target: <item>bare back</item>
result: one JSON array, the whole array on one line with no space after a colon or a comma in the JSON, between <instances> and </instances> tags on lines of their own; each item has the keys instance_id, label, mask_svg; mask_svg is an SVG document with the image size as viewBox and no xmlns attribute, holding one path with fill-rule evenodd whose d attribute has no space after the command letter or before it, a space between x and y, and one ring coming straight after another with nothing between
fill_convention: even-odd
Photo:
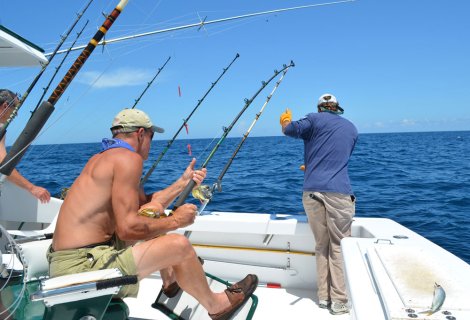
<instances>
[{"instance_id":1,"label":"bare back","mask_svg":"<svg viewBox=\"0 0 470 320\"><path fill-rule=\"evenodd\" d=\"M113 210L113 195L120 198L125 197L124 202L133 209L137 210L139 205L139 181L142 170L142 158L137 154L124 148L108 150L93 156L88 162L82 172L73 184L66 197L60 211L53 239L53 250L61 250L77 248L92 244L108 241L116 231L115 214ZM115 194L112 190L126 190L126 194ZM115 183L119 183L121 188L116 188ZM125 178L119 177L124 174Z\"/></svg>"}]
</instances>

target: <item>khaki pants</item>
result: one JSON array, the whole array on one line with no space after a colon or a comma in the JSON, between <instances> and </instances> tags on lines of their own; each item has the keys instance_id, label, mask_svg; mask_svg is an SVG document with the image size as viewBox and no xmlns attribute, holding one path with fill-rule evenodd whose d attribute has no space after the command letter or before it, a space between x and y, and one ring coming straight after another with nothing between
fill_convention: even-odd
<instances>
[{"instance_id":1,"label":"khaki pants","mask_svg":"<svg viewBox=\"0 0 470 320\"><path fill-rule=\"evenodd\" d=\"M351 231L352 219L355 213L355 201L351 196L337 193L321 192L303 192L303 203L306 214L316 242L315 252L316 256L317 270L318 296L319 300L328 300L346 303L348 300L344 278L343 261L340 244L342 238L351 236Z\"/></svg>"}]
</instances>

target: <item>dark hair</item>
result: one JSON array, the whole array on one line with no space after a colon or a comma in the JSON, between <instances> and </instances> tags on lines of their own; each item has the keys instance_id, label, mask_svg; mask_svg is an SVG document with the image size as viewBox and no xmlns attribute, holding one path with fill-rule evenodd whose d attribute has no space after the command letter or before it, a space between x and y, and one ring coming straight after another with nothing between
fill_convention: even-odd
<instances>
[{"instance_id":1,"label":"dark hair","mask_svg":"<svg viewBox=\"0 0 470 320\"><path fill-rule=\"evenodd\" d=\"M12 102L17 96L16 94L11 91L7 89L0 89L0 104L1 106L4 102L8 101L9 106Z\"/></svg>"},{"instance_id":2,"label":"dark hair","mask_svg":"<svg viewBox=\"0 0 470 320\"><path fill-rule=\"evenodd\" d=\"M336 114L342 114L344 113L344 109L341 107L340 107L339 103L335 102L324 102L319 104L318 103L318 108L319 112L328 112Z\"/></svg>"}]
</instances>

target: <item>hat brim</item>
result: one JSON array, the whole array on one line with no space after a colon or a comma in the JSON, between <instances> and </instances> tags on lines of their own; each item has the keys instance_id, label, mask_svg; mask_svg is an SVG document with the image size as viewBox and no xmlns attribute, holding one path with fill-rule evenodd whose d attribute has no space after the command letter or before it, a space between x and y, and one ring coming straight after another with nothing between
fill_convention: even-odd
<instances>
[{"instance_id":1,"label":"hat brim","mask_svg":"<svg viewBox=\"0 0 470 320\"><path fill-rule=\"evenodd\" d=\"M154 125L151 127L153 132L160 133L164 133L164 129L160 127Z\"/></svg>"}]
</instances>

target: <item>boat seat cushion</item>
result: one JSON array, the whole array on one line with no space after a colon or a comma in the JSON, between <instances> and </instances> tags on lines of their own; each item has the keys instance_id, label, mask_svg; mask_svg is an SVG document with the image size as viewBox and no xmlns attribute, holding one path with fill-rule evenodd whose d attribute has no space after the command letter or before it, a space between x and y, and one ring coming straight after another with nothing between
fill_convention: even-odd
<instances>
[{"instance_id":1,"label":"boat seat cushion","mask_svg":"<svg viewBox=\"0 0 470 320\"><path fill-rule=\"evenodd\" d=\"M123 276L119 269L115 268L113 269L107 269L73 274L50 278L41 282L41 288L42 292L48 292L48 296L44 300L45 306L52 306L65 303L104 296L109 295L116 295L120 287L113 287L100 290L94 290L84 289L80 292L74 292L74 294L64 294L64 291L68 288L81 284L92 283L101 280L114 278Z\"/></svg>"},{"instance_id":2,"label":"boat seat cushion","mask_svg":"<svg viewBox=\"0 0 470 320\"><path fill-rule=\"evenodd\" d=\"M35 241L19 244L19 255L25 269L25 280L28 281L42 277L48 276L49 272L49 265L46 257L46 253L50 245L51 245L52 239L45 240Z\"/></svg>"}]
</instances>

